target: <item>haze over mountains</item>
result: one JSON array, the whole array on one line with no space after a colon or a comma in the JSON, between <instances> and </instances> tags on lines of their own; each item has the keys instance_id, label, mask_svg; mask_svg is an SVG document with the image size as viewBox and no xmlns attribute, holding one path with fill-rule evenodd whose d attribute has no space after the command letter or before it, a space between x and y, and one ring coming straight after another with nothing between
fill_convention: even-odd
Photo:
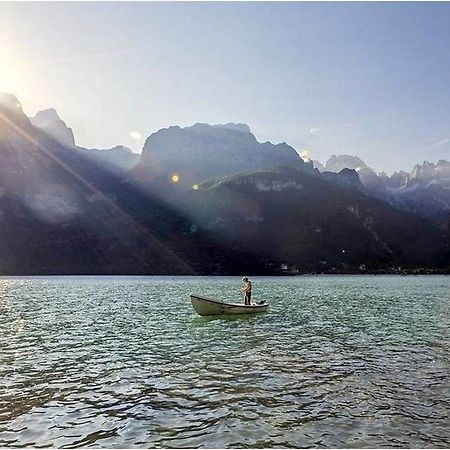
<instances>
[{"instance_id":1,"label":"haze over mountains","mask_svg":"<svg viewBox=\"0 0 450 450\"><path fill-rule=\"evenodd\" d=\"M338 172L346 168L355 170L366 193L372 196L383 200L399 209L413 213L430 221L443 229L449 229L450 223L450 162L443 160L433 163L425 161L421 164L417 164L411 172L402 171L393 173L390 177L383 173L378 174L364 163L359 157L347 155L332 155L325 165L315 162L315 166L323 173L329 172Z\"/></svg>"},{"instance_id":2,"label":"haze over mountains","mask_svg":"<svg viewBox=\"0 0 450 450\"><path fill-rule=\"evenodd\" d=\"M2 94L0 100L0 274L102 273L195 274L273 273L447 270L450 266L449 218L450 214L450 162L419 164L411 173L377 174L357 157L336 155L323 165L303 161L289 144L259 143L245 124L199 125L183 128L175 126L155 132L146 141L141 156L120 145L108 150L78 148L73 133L53 109L46 110L29 119L14 96Z\"/></svg>"}]
</instances>

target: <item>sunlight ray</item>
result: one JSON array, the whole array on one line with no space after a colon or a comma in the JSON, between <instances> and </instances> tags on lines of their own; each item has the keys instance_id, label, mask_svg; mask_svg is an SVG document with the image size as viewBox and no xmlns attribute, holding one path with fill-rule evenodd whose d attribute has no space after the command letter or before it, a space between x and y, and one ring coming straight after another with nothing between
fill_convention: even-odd
<instances>
[{"instance_id":1,"label":"sunlight ray","mask_svg":"<svg viewBox=\"0 0 450 450\"><path fill-rule=\"evenodd\" d=\"M121 208L109 197L86 180L56 155L48 148L44 146L37 140L16 124L4 114L0 112L0 120L29 142L38 148L48 157L56 163L90 191L104 201L118 213L122 216L125 221L138 233L142 234L161 250L168 253L178 261L182 267L184 267L187 273L194 273L193 269L175 253L165 245L163 244L142 225L134 220L128 213Z\"/></svg>"}]
</instances>

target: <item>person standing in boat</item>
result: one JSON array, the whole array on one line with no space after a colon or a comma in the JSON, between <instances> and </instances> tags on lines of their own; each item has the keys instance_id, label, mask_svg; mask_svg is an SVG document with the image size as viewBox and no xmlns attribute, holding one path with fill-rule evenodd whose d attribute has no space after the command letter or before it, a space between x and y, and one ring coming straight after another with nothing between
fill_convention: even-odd
<instances>
[{"instance_id":1,"label":"person standing in boat","mask_svg":"<svg viewBox=\"0 0 450 450\"><path fill-rule=\"evenodd\" d=\"M244 294L244 304L247 305L251 305L251 298L252 284L247 277L243 277L242 280L244 284L241 290Z\"/></svg>"}]
</instances>

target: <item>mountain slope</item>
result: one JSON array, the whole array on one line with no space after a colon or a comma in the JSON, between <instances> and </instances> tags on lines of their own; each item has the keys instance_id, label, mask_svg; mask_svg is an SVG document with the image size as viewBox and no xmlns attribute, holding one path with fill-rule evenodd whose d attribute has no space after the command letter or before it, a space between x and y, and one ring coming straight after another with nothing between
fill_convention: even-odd
<instances>
[{"instance_id":1,"label":"mountain slope","mask_svg":"<svg viewBox=\"0 0 450 450\"><path fill-rule=\"evenodd\" d=\"M422 164L416 165L411 172L399 171L389 177L384 173L377 173L357 157L345 155L333 155L327 162L325 166L316 163L323 176L331 181L335 176L324 171L338 172L344 168L356 170L362 185L366 193L371 196L380 199L401 210L410 212L429 221L444 230L450 230L450 162L443 160L439 161L435 164L426 161Z\"/></svg>"},{"instance_id":2,"label":"mountain slope","mask_svg":"<svg viewBox=\"0 0 450 450\"><path fill-rule=\"evenodd\" d=\"M171 146L172 131L168 130L169 140L160 136L158 156L162 162L167 151L165 170L174 162L181 180L186 179L193 162L198 163L196 177L210 176L220 154L224 173L240 169L252 154L258 154L257 165L274 164L279 167L220 178L201 183L192 190L186 181L169 205L160 199L171 195L170 185L161 173L152 180L155 192L137 187L122 171L111 170L103 160L88 157L84 152L65 145L30 122L14 96L0 94L0 274L190 274L273 273L302 271L351 272L362 270L388 270L399 265L410 269L419 267L442 268L450 265L449 236L422 219L393 208L382 201L365 195L354 170L344 170L336 174L321 176L301 160L288 145L259 144L244 125L195 126L193 156ZM416 183L427 178L428 170L416 176ZM140 168L153 170L155 160L151 154L151 164ZM186 142L186 132L180 129L181 142ZM285 160L290 167L279 166Z\"/></svg>"},{"instance_id":3,"label":"mountain slope","mask_svg":"<svg viewBox=\"0 0 450 450\"><path fill-rule=\"evenodd\" d=\"M381 201L372 199L352 188L347 188L332 184L314 175L286 168L235 176L203 183L197 191L191 191L183 200L185 211L190 214L198 230L206 230L218 241L226 243L232 253L237 249L252 255L252 259L248 264L241 260L236 269L251 271L256 260L260 266L269 266L278 271L284 263L290 270L309 271L358 271L360 267L374 270L400 266L409 267L422 266L426 267L445 266L450 264L448 256L448 240L445 235L423 220L395 209Z\"/></svg>"},{"instance_id":4,"label":"mountain slope","mask_svg":"<svg viewBox=\"0 0 450 450\"><path fill-rule=\"evenodd\" d=\"M67 126L65 122L60 117L55 109L52 108L38 112L35 116L30 119L31 124L45 132L49 136L53 138L66 147L75 149L80 152L85 156L90 159L101 164L103 168L116 172L127 172L138 163L140 156L132 152L129 148L122 146L118 146L108 149L88 149L76 145L73 130Z\"/></svg>"},{"instance_id":5,"label":"mountain slope","mask_svg":"<svg viewBox=\"0 0 450 450\"><path fill-rule=\"evenodd\" d=\"M0 274L99 273L194 273L188 263L178 256L170 244L174 235L178 236L184 225L183 219L159 201L141 193L118 177L84 157L81 153L65 147L61 143L34 126L22 112L19 102L12 96L0 96L0 254Z\"/></svg>"},{"instance_id":6,"label":"mountain slope","mask_svg":"<svg viewBox=\"0 0 450 450\"><path fill-rule=\"evenodd\" d=\"M140 161L140 155L132 152L128 147L120 146L116 146L110 149L88 149L77 146L77 150L83 154L87 158L98 163L105 169L116 172L128 172Z\"/></svg>"}]
</instances>

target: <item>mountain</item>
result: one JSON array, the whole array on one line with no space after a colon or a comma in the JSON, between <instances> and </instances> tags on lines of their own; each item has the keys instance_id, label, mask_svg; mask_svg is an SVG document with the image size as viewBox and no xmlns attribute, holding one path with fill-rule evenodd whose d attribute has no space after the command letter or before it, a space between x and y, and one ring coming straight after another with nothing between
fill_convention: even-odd
<instances>
[{"instance_id":1,"label":"mountain","mask_svg":"<svg viewBox=\"0 0 450 450\"><path fill-rule=\"evenodd\" d=\"M403 174L393 174L401 179L401 186L397 187L387 186L389 200L399 208L413 212L419 216L427 219L445 229L450 230L450 162L442 160L435 164L426 161L420 165L416 165L412 171L403 180Z\"/></svg>"},{"instance_id":2,"label":"mountain","mask_svg":"<svg viewBox=\"0 0 450 450\"><path fill-rule=\"evenodd\" d=\"M339 173L331 172L323 172L321 175L322 179L324 179L338 185L345 187L353 188L361 191L365 189L359 178L357 171L352 169L344 168Z\"/></svg>"},{"instance_id":3,"label":"mountain","mask_svg":"<svg viewBox=\"0 0 450 450\"><path fill-rule=\"evenodd\" d=\"M331 181L340 180L325 170L336 172L344 167L348 169L355 169L359 178L361 186L353 179L354 186L358 189L362 187L368 195L380 199L397 208L414 214L427 220L445 230L450 230L450 162L443 160L434 163L426 162L415 166L411 172L401 171L393 173L390 177L383 172L377 173L357 157L346 155L333 155L327 162L321 171L323 177ZM315 167L320 168L320 163L316 162Z\"/></svg>"},{"instance_id":4,"label":"mountain","mask_svg":"<svg viewBox=\"0 0 450 450\"><path fill-rule=\"evenodd\" d=\"M182 232L190 224L175 211L151 196L144 194L119 177L86 157L80 152L66 146L42 130L34 126L22 111L20 104L14 96L0 95L0 255L0 274L142 274L195 273L188 260L190 255L194 253L189 247L197 243ZM201 255L199 248L203 245L208 252L207 244L201 242L196 250Z\"/></svg>"},{"instance_id":5,"label":"mountain","mask_svg":"<svg viewBox=\"0 0 450 450\"><path fill-rule=\"evenodd\" d=\"M436 164L424 161L422 165L416 165L411 173L408 178L408 181L415 183L421 183L425 185L435 184L439 184L443 186L450 187L450 161L440 160Z\"/></svg>"},{"instance_id":6,"label":"mountain","mask_svg":"<svg viewBox=\"0 0 450 450\"><path fill-rule=\"evenodd\" d=\"M377 174L370 168L361 169L358 174L365 189L370 195L383 200L399 209L413 213L444 229L449 229L450 223L450 162L440 160L437 164L426 162L420 165L416 165L410 173L402 171L396 172L390 177L383 173Z\"/></svg>"},{"instance_id":7,"label":"mountain","mask_svg":"<svg viewBox=\"0 0 450 450\"><path fill-rule=\"evenodd\" d=\"M279 168L247 174L242 174L209 181L200 185L199 189L190 191L182 200L181 204L186 214L190 214L196 230L209 233L211 238L227 245L230 253L239 250L251 255L251 259L238 261L232 268L231 273L251 272L253 268L271 267L273 271L306 271L323 272L371 270L388 269L394 267L449 266L449 238L426 221L411 214L400 211L379 200L374 199L355 189L337 185L312 174L287 168Z\"/></svg>"},{"instance_id":8,"label":"mountain","mask_svg":"<svg viewBox=\"0 0 450 450\"><path fill-rule=\"evenodd\" d=\"M333 172L339 172L345 169L352 169L358 171L363 168L367 167L365 163L361 159L356 156L346 155L332 155L328 160L325 165L322 171Z\"/></svg>"},{"instance_id":9,"label":"mountain","mask_svg":"<svg viewBox=\"0 0 450 450\"><path fill-rule=\"evenodd\" d=\"M67 126L65 122L60 118L56 110L52 108L46 110L40 111L33 117L30 120L33 125L44 131L62 144L68 147L75 147L75 140L73 130Z\"/></svg>"},{"instance_id":10,"label":"mountain","mask_svg":"<svg viewBox=\"0 0 450 450\"><path fill-rule=\"evenodd\" d=\"M361 189L357 172L346 168L338 173L321 173L300 159L294 149L286 144L259 143L244 124L229 124L217 126L197 125L183 129L176 127L156 132L140 163L126 176L124 170L113 170L105 159L94 157L95 151L65 145L45 130L33 125L14 96L0 93L0 270L0 274L205 274L328 272L391 271L400 266L415 271L418 267L443 270L450 265L449 237L446 233L429 222L368 195L366 188ZM437 165L418 168L406 182L433 187L437 178L445 188L447 167L443 162ZM139 170L156 177L150 180L154 189L143 189L133 181ZM169 201L172 185L183 186ZM175 170L180 179L163 182ZM403 186L401 173L394 182ZM209 179L189 187L193 180ZM128 150L121 148L118 153L129 154ZM225 175L212 177L217 172Z\"/></svg>"},{"instance_id":11,"label":"mountain","mask_svg":"<svg viewBox=\"0 0 450 450\"><path fill-rule=\"evenodd\" d=\"M128 172L135 166L136 166L140 159L140 155L132 152L128 147L122 146L115 146L114 148L101 150L97 149L88 149L80 147L76 149L89 159L93 160L100 164L106 169L116 172Z\"/></svg>"},{"instance_id":12,"label":"mountain","mask_svg":"<svg viewBox=\"0 0 450 450\"><path fill-rule=\"evenodd\" d=\"M305 164L295 150L285 143L273 144L269 142L259 143L246 124L239 124L211 125L198 123L192 126L183 128L176 126L160 130L153 134L146 140L143 150L141 160L132 173L143 186L157 186L157 190L163 186L178 191L184 191L209 179L244 172L248 172L278 166L288 166L312 172L313 168L312 163ZM174 174L176 182L172 183Z\"/></svg>"},{"instance_id":13,"label":"mountain","mask_svg":"<svg viewBox=\"0 0 450 450\"><path fill-rule=\"evenodd\" d=\"M321 172L325 171L325 167L320 161L316 160L312 160L313 166L314 168L319 170L319 172Z\"/></svg>"},{"instance_id":14,"label":"mountain","mask_svg":"<svg viewBox=\"0 0 450 450\"><path fill-rule=\"evenodd\" d=\"M132 169L137 163L140 158L140 156L132 152L129 148L122 146L118 146L108 149L89 149L82 147L76 146L73 130L62 120L55 109L52 108L38 112L34 117L30 118L31 123L36 127L42 130L48 135L52 137L65 146L69 148L74 148L83 154L88 158L101 164L110 171L118 172L122 171L126 172Z\"/></svg>"}]
</instances>

